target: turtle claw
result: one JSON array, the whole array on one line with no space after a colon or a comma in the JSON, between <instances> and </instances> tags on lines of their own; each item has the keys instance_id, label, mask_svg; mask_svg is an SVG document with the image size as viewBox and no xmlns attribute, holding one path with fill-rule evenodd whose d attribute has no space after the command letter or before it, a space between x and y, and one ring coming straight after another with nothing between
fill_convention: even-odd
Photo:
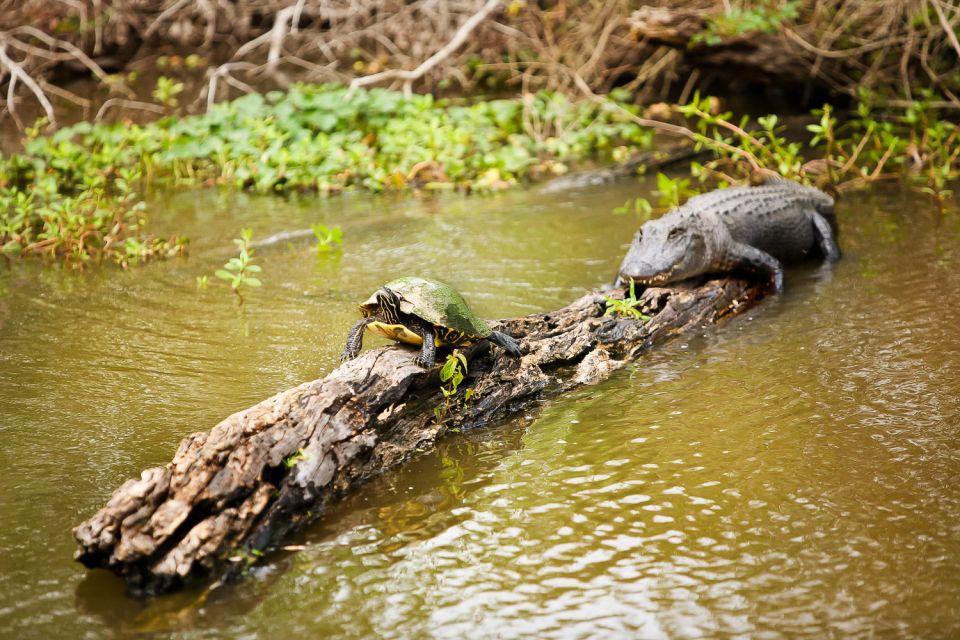
<instances>
[{"instance_id":1,"label":"turtle claw","mask_svg":"<svg viewBox=\"0 0 960 640\"><path fill-rule=\"evenodd\" d=\"M515 357L520 357L523 352L520 343L514 338L508 334L494 330L489 337L490 340L505 350L509 354Z\"/></svg>"}]
</instances>

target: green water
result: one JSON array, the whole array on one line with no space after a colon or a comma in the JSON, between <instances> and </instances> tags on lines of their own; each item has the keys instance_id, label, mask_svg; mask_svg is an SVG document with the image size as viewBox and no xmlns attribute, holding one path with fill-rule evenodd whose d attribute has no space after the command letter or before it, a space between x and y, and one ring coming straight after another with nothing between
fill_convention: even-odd
<instances>
[{"instance_id":1,"label":"green water","mask_svg":"<svg viewBox=\"0 0 960 640\"><path fill-rule=\"evenodd\" d=\"M555 194L533 189L489 197L278 199L203 191L155 198L154 230L184 230L192 239L190 256L123 272L109 267L82 275L27 262L0 269L0 637L124 637L141 634L183 637L626 637L631 638L956 637L960 632L960 333L960 210L937 215L923 197L894 189L850 196L839 208L844 259L830 271L809 264L787 271L787 294L720 326L669 344L605 383L542 404L502 425L445 440L438 449L362 489L254 570L250 580L206 593L200 588L144 602L128 599L118 579L73 563L71 528L94 513L123 481L170 459L181 438L280 390L331 371L360 299L398 273L439 278L457 286L483 317L504 317L557 308L612 277L636 223L609 211L648 187L629 182ZM240 227L252 225L256 238L318 222L344 227L344 250L317 258L304 241L261 249L264 285L240 308L224 285L211 276L207 291L195 284L229 258Z\"/></svg>"}]
</instances>

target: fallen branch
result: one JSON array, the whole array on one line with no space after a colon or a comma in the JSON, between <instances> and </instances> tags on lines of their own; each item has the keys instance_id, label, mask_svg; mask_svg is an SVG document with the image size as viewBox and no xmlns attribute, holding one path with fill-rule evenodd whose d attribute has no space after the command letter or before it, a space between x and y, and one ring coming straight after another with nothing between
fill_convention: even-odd
<instances>
[{"instance_id":1,"label":"fallen branch","mask_svg":"<svg viewBox=\"0 0 960 640\"><path fill-rule=\"evenodd\" d=\"M75 557L89 567L105 567L122 576L135 594L168 591L199 575L226 577L237 574L262 552L275 547L293 530L318 517L327 505L358 485L417 455L450 429L477 428L522 410L536 400L601 380L657 344L749 307L763 294L759 285L727 278L695 286L647 290L644 296L649 322L604 316L604 295L594 291L561 310L499 322L499 328L521 338L526 355L513 359L483 342L471 349L468 374L441 425L433 410L443 401L436 369L427 372L412 363L416 352L402 347L380 347L342 365L325 378L300 385L228 418L209 432L196 433L183 440L171 464L147 470L120 487L102 510L73 531L80 547ZM463 390L473 389L470 403L465 403Z\"/></svg>"}]
</instances>

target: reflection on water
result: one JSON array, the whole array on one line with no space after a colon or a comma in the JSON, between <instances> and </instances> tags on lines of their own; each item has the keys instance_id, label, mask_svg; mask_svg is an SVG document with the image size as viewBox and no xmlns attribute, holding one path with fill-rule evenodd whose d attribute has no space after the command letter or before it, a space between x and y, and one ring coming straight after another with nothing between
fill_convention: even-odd
<instances>
[{"instance_id":1,"label":"reflection on water","mask_svg":"<svg viewBox=\"0 0 960 640\"><path fill-rule=\"evenodd\" d=\"M635 223L608 213L639 189L630 183L546 196L533 190L491 197L389 200L361 197L288 202L206 192L182 194L163 202L158 227L189 227L192 256L127 272L105 269L83 277L29 264L0 271L0 430L5 445L0 453L0 625L21 635L74 637L174 631L185 637L330 634L346 637L643 637L954 636L960 633L960 492L953 482L960 470L960 328L952 313L960 301L960 215L937 216L923 199L907 193L855 194L840 208L844 260L827 272L813 264L788 270L786 295L722 326L668 345L601 385L549 402L499 427L448 439L435 451L359 491L237 585L192 590L144 603L127 600L117 579L73 565L69 529L97 509L115 487L141 469L168 461L181 437L277 391L332 369L358 302L388 278L414 273L446 280L460 288L481 316L504 317L557 307L612 277ZM218 267L231 253L229 239L247 224L260 236L317 222L344 227L344 251L317 258L303 241L260 251L265 283L240 310L224 287L197 290L194 278Z\"/></svg>"}]
</instances>

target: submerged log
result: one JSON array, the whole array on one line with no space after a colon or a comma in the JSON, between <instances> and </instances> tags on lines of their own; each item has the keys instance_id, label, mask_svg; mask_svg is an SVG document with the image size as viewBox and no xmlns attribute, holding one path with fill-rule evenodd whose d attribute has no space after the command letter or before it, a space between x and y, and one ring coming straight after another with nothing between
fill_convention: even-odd
<instances>
[{"instance_id":1,"label":"submerged log","mask_svg":"<svg viewBox=\"0 0 960 640\"><path fill-rule=\"evenodd\" d=\"M184 439L170 464L146 470L117 489L105 507L73 531L80 546L75 558L90 568L103 567L123 576L133 594L144 595L171 590L198 576L229 577L281 541L294 529L317 518L328 504L357 486L423 451L450 429L477 428L521 410L538 399L597 382L657 344L746 309L763 295L763 287L743 280L725 279L688 286L646 290L643 298L649 322L605 315L604 293L593 292L558 310L500 322L498 328L523 339L524 356L515 359L484 341L469 350L469 372L441 421L433 410L443 402L437 368L427 372L412 363L417 351L397 345L370 350L322 378L288 390L227 418L208 432L195 433ZM473 389L470 402L464 403L465 389ZM621 289L605 295L623 296Z\"/></svg>"}]
</instances>

